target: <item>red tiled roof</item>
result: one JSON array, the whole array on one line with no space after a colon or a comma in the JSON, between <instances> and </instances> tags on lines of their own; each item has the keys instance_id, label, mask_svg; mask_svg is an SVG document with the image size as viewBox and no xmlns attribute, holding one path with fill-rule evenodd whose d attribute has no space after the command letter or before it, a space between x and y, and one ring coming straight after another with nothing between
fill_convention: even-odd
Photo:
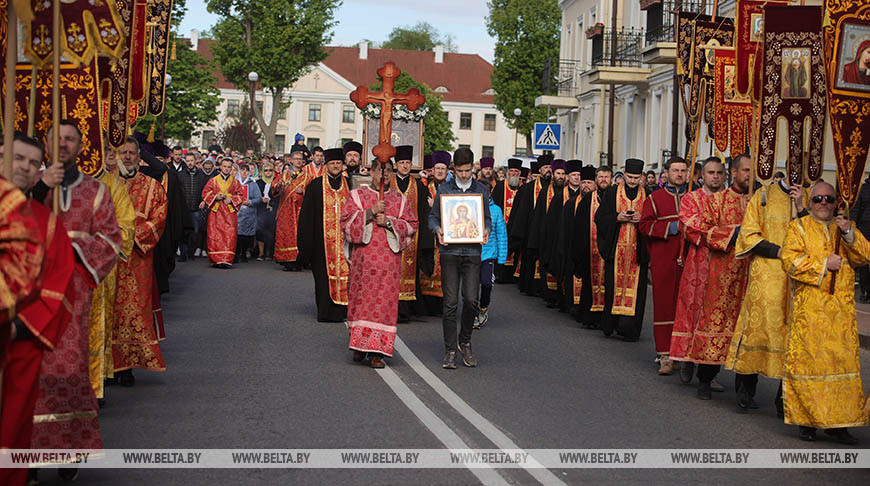
<instances>
[{"instance_id":1,"label":"red tiled roof","mask_svg":"<svg viewBox=\"0 0 870 486\"><path fill-rule=\"evenodd\" d=\"M444 53L443 63L435 63L435 52L368 48L368 59L359 59L359 47L326 47L327 52L331 55L322 63L354 85L371 85L377 81L376 71L388 61L392 61L400 68L406 71L416 80L427 85L433 90L440 86L447 88L448 93L439 93L445 101L494 104L494 96L483 94L491 88L490 80L492 65L477 54ZM214 40L210 39L199 39L197 51L208 59L213 59L210 47ZM233 85L226 81L218 69L213 73L218 79L217 88L222 89L233 89Z\"/></svg>"},{"instance_id":2,"label":"red tiled roof","mask_svg":"<svg viewBox=\"0 0 870 486\"><path fill-rule=\"evenodd\" d=\"M440 93L444 101L494 104L494 96L482 94L491 87L490 80L492 65L476 54L466 54L444 53L443 63L435 63L435 52L368 48L368 59L359 59L359 47L327 47L330 56L322 63L355 85L371 85L377 81L377 70L388 61L392 61L401 69L407 72L416 80L427 85L432 89L443 86L448 89L448 93Z\"/></svg>"}]
</instances>

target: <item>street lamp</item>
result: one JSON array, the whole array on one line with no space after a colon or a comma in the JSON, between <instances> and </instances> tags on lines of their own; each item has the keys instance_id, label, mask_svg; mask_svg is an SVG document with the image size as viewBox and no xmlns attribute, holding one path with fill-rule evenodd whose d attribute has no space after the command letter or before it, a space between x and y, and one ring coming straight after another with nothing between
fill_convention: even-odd
<instances>
[{"instance_id":1,"label":"street lamp","mask_svg":"<svg viewBox=\"0 0 870 486\"><path fill-rule=\"evenodd\" d=\"M161 118L161 128L160 137L161 141L165 143L165 125L166 111L167 109L165 101L164 102L163 110ZM165 84L164 91L166 91L172 82L172 78L170 74L166 72L165 77Z\"/></svg>"},{"instance_id":2,"label":"street lamp","mask_svg":"<svg viewBox=\"0 0 870 486\"><path fill-rule=\"evenodd\" d=\"M519 118L522 114L522 110L519 108L515 108L513 112L513 113L515 117L515 155L518 151L518 126Z\"/></svg>"},{"instance_id":3,"label":"street lamp","mask_svg":"<svg viewBox=\"0 0 870 486\"><path fill-rule=\"evenodd\" d=\"M250 95L249 118L248 122L249 129L248 148L253 148L254 138L254 134L253 121L255 105L255 92L256 84L260 76L254 71L250 71L248 76L250 91Z\"/></svg>"}]
</instances>

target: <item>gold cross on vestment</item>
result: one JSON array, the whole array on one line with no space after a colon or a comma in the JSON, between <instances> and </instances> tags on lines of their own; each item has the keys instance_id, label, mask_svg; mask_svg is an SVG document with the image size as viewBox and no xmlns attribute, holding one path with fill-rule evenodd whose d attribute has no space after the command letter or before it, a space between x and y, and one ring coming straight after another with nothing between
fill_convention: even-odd
<instances>
[{"instance_id":1,"label":"gold cross on vestment","mask_svg":"<svg viewBox=\"0 0 870 486\"><path fill-rule=\"evenodd\" d=\"M350 98L359 109L363 109L370 103L380 104L381 110L379 133L379 143L372 151L373 155L381 162L386 162L395 155L396 150L391 144L392 120L392 109L394 104L404 104L413 112L426 102L425 96L421 94L417 88L412 88L406 93L394 93L394 80L400 76L401 71L392 61L388 61L384 66L376 71L383 81L383 87L381 92L370 93L367 87L361 86L350 94Z\"/></svg>"}]
</instances>

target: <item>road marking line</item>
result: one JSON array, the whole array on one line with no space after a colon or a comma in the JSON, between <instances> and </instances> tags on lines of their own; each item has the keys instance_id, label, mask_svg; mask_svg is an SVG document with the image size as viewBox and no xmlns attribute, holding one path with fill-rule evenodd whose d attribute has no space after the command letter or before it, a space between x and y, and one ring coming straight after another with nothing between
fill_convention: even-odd
<instances>
[{"instance_id":1,"label":"road marking line","mask_svg":"<svg viewBox=\"0 0 870 486\"><path fill-rule=\"evenodd\" d=\"M389 366L376 371L379 375L399 398L444 445L450 450L464 449L468 450L472 449L413 392ZM508 482L495 470L490 467L474 468L466 466L484 485L510 486Z\"/></svg>"},{"instance_id":2,"label":"road marking line","mask_svg":"<svg viewBox=\"0 0 870 486\"><path fill-rule=\"evenodd\" d=\"M403 341L397 335L394 347L413 370L451 406L470 423L499 448L503 450L513 450L524 452L521 448L491 422L478 413L423 364ZM568 486L548 469L545 468L530 455L530 463L537 467L529 467L523 464L524 469L540 483L549 486Z\"/></svg>"}]
</instances>

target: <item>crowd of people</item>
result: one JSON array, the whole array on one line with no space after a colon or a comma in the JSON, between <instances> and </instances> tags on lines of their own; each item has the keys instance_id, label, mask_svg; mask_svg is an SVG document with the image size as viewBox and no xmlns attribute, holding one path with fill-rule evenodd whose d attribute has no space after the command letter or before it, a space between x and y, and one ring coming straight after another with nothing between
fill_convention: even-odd
<instances>
[{"instance_id":1,"label":"crowd of people","mask_svg":"<svg viewBox=\"0 0 870 486\"><path fill-rule=\"evenodd\" d=\"M698 378L697 397L705 401L726 388L715 379L722 365L736 373L735 402L738 413L760 408L755 399L759 375L782 381L773 405L784 422L798 426L801 440L814 441L819 427L839 443L856 444L847 427L867 425L868 411L861 381L854 294L855 270L870 264L870 243L836 206L835 189L823 180L809 187L787 184L782 177L768 184L753 184L750 157L742 155L731 160L728 172L719 158L708 158L694 168L679 156L668 160L659 182L643 172L645 162L628 158L621 173L542 155L527 168L519 158L498 169L491 157L476 158L468 148L415 156L413 146L398 146L392 160L363 162L363 147L354 141L326 150L295 145L288 155L258 157L209 146L208 150L169 148L130 136L119 150L107 150L104 167L91 177L77 168L83 137L74 122L61 121L56 165L38 140L15 133L11 181L0 179L0 308L11 331L0 342L3 366L0 448L101 449L98 409L106 404L105 385L135 386L132 369L166 370L159 343L165 336L160 300L176 262L205 256L218 269L251 259L275 261L287 271L312 270L318 322L346 322L352 359L380 369L392 354L398 324L416 316L441 316L444 338L443 369L478 365L471 344L473 331L489 325L493 283L515 284L520 293L545 300L547 307L572 315L581 326L633 343L641 336L648 286L652 287L653 331L660 376L678 372L684 384ZM24 484L27 469L0 470L3 484ZM456 197L480 201L478 208L465 201L442 211ZM63 478L72 479L78 471L73 467L58 470Z\"/></svg>"}]
</instances>

